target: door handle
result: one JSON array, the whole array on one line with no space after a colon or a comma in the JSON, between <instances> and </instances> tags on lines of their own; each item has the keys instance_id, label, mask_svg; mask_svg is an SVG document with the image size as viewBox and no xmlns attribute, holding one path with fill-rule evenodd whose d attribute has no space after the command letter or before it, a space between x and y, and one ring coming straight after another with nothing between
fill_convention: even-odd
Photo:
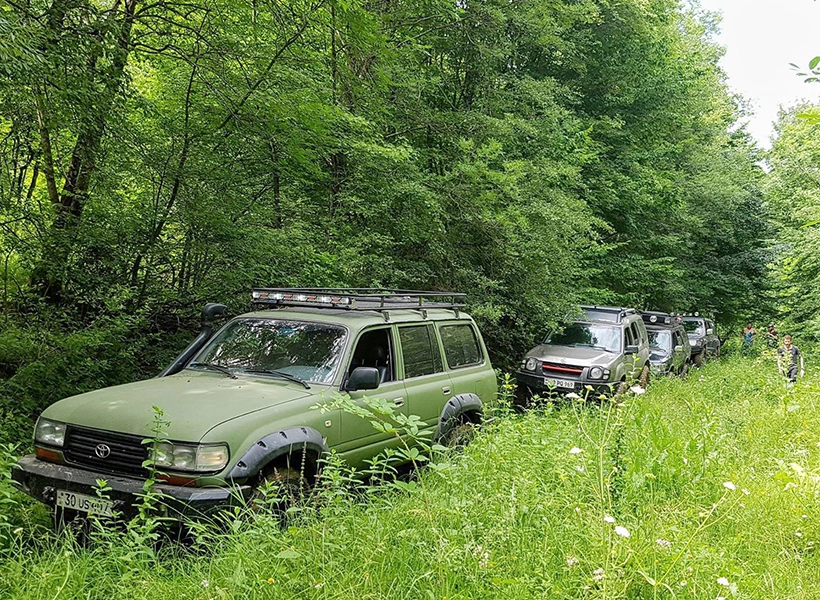
<instances>
[{"instance_id":1,"label":"door handle","mask_svg":"<svg viewBox=\"0 0 820 600\"><path fill-rule=\"evenodd\" d=\"M445 394L450 394L451 390L452 389L448 386L443 386L442 389L442 393Z\"/></svg>"},{"instance_id":2,"label":"door handle","mask_svg":"<svg viewBox=\"0 0 820 600\"><path fill-rule=\"evenodd\" d=\"M397 398L393 401L395 406L398 407L402 407L404 404L404 398L402 397L398 398Z\"/></svg>"}]
</instances>

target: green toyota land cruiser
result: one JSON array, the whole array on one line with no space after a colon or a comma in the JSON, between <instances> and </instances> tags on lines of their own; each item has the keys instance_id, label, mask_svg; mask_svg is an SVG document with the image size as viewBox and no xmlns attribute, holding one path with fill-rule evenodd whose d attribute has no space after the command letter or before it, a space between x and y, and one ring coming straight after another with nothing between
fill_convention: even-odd
<instances>
[{"instance_id":1,"label":"green toyota land cruiser","mask_svg":"<svg viewBox=\"0 0 820 600\"><path fill-rule=\"evenodd\" d=\"M55 519L68 520L84 513L130 516L148 473L144 465L150 459L160 472L157 488L163 495L167 515L174 518L201 514L251 498L255 489L266 479L295 468L310 484L318 474L322 456L333 450L352 466L360 466L385 448L401 443L395 435L376 430L368 420L337 408L322 412L316 408L338 391L361 403L364 394L389 401L397 412L419 416L432 440L444 440L454 428L481 422L483 403L495 395L496 379L481 336L471 317L461 311L466 296L452 293L361 290L268 288L252 291L256 310L232 319L214 334L210 320L226 307L210 303L203 312L203 332L157 378L98 390L58 401L43 412L34 429L35 454L21 458L12 476L20 489L54 508ZM161 408L168 424L157 442L154 406ZM104 499L97 495L98 480L105 480L110 490Z\"/></svg>"},{"instance_id":2,"label":"green toyota land cruiser","mask_svg":"<svg viewBox=\"0 0 820 600\"><path fill-rule=\"evenodd\" d=\"M517 371L516 404L526 406L534 395L546 396L552 393L573 393L584 394L587 385L600 393L620 392L636 378L642 387L648 386L650 372L648 335L642 317L633 308L590 306L580 306L584 318L567 324L563 328L548 334L544 342L528 352Z\"/></svg>"}]
</instances>

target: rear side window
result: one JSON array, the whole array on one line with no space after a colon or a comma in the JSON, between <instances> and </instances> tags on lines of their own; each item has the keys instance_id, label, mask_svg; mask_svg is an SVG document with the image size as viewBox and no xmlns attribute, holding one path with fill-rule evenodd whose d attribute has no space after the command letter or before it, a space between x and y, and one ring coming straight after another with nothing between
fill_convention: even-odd
<instances>
[{"instance_id":1,"label":"rear side window","mask_svg":"<svg viewBox=\"0 0 820 600\"><path fill-rule=\"evenodd\" d=\"M446 325L440 327L440 332L448 364L450 368L454 368L481 363L483 359L476 336L470 324L459 324L457 325Z\"/></svg>"},{"instance_id":2,"label":"rear side window","mask_svg":"<svg viewBox=\"0 0 820 600\"><path fill-rule=\"evenodd\" d=\"M404 362L406 379L430 374L442 371L442 364L440 352L434 333L428 325L410 327L403 327L399 329L399 334Z\"/></svg>"}]
</instances>

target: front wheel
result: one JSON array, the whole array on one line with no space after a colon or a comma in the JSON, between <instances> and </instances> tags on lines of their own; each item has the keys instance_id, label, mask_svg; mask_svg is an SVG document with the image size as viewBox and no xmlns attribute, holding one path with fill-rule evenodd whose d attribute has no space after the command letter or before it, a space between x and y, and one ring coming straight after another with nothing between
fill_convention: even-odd
<instances>
[{"instance_id":1,"label":"front wheel","mask_svg":"<svg viewBox=\"0 0 820 600\"><path fill-rule=\"evenodd\" d=\"M440 440L442 445L453 448L462 448L468 444L475 436L477 425L465 416L461 416L456 421L447 431Z\"/></svg>"},{"instance_id":2,"label":"front wheel","mask_svg":"<svg viewBox=\"0 0 820 600\"><path fill-rule=\"evenodd\" d=\"M702 351L697 354L693 356L693 362L695 366L700 367L703 365L704 360L703 351Z\"/></svg>"}]
</instances>

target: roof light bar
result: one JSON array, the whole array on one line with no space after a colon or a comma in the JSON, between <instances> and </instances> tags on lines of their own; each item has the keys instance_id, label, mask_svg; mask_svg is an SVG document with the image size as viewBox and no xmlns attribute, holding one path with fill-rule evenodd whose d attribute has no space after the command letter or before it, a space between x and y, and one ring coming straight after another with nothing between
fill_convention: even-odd
<instances>
[{"instance_id":1,"label":"roof light bar","mask_svg":"<svg viewBox=\"0 0 820 600\"><path fill-rule=\"evenodd\" d=\"M257 288L252 290L252 301L257 304L283 306L303 306L357 310L370 310L383 311L386 315L388 310L401 308L410 309L445 308L457 311L466 303L466 294L450 292L416 291L375 288Z\"/></svg>"}]
</instances>

